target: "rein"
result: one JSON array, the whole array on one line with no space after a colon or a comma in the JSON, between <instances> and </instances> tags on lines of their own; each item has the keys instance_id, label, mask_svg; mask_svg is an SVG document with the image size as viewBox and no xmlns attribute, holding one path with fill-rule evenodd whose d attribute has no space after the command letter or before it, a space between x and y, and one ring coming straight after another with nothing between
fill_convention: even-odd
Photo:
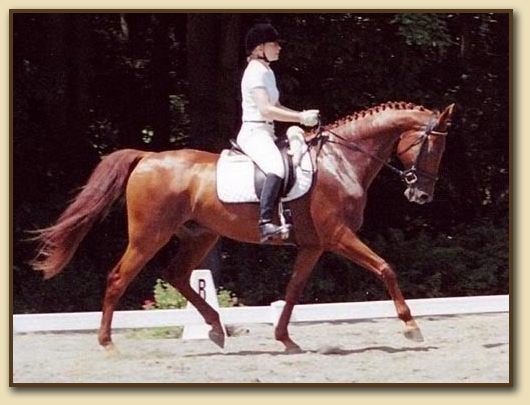
<instances>
[{"instance_id":1,"label":"rein","mask_svg":"<svg viewBox=\"0 0 530 405\"><path fill-rule=\"evenodd\" d=\"M418 161L422 153L425 146L425 142L429 136L446 136L448 132L435 131L434 128L437 122L435 117L431 116L423 134L404 151L398 155L402 155L416 145L420 144L420 152L418 153L414 162L410 168L406 170L401 170L372 153L366 150L355 143L330 130L322 131L320 120L318 125L317 134L311 141L322 141L332 143L346 148L350 150L358 151L369 156L373 159L381 163L392 171L400 176L401 180L405 182L409 187L418 181L418 174L428 178L433 181L435 181L439 178L417 167ZM325 132L329 133L343 142L339 142L328 138L330 137L324 135Z\"/></svg>"}]
</instances>

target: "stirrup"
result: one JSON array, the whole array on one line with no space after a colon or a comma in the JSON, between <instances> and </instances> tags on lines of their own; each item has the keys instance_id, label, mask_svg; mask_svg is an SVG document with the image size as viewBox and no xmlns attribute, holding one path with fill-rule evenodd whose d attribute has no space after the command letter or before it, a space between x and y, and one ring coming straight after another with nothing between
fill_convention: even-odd
<instances>
[{"instance_id":1,"label":"stirrup","mask_svg":"<svg viewBox=\"0 0 530 405\"><path fill-rule=\"evenodd\" d=\"M267 222L259 224L260 238L260 243L265 243L275 238L280 235L282 235L282 227L278 226L271 222ZM266 228L269 227L269 229L267 233Z\"/></svg>"},{"instance_id":2,"label":"stirrup","mask_svg":"<svg viewBox=\"0 0 530 405\"><path fill-rule=\"evenodd\" d=\"M259 224L260 236L260 243L264 243L272 239L273 239L279 235L282 240L286 240L289 238L292 227L293 229L292 214L290 209L284 209L282 201L278 205L278 210L280 221L280 226L276 225L272 222L263 222ZM263 228L269 225L273 228L266 234L264 234Z\"/></svg>"}]
</instances>

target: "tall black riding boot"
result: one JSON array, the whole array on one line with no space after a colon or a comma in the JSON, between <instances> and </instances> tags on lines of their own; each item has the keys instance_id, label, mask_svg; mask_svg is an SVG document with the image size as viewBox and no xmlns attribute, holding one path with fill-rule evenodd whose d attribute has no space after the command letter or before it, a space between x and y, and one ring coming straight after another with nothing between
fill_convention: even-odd
<instances>
[{"instance_id":1,"label":"tall black riding boot","mask_svg":"<svg viewBox=\"0 0 530 405\"><path fill-rule=\"evenodd\" d=\"M280 234L281 227L272 223L275 210L278 201L279 193L283 179L275 174L268 174L265 180L260 199L260 218L259 222L260 238L260 242L263 243L271 239Z\"/></svg>"}]
</instances>

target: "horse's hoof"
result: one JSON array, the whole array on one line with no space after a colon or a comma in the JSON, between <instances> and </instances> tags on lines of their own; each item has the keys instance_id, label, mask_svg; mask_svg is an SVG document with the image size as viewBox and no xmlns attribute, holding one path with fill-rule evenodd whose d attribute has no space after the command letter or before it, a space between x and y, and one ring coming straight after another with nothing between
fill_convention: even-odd
<instances>
[{"instance_id":1,"label":"horse's hoof","mask_svg":"<svg viewBox=\"0 0 530 405\"><path fill-rule=\"evenodd\" d=\"M220 332L222 333L216 331L212 329L213 330L210 330L208 335L209 335L210 340L221 348L224 348L225 341L225 337L224 333Z\"/></svg>"},{"instance_id":2,"label":"horse's hoof","mask_svg":"<svg viewBox=\"0 0 530 405\"><path fill-rule=\"evenodd\" d=\"M289 339L288 341L284 341L282 342L284 345L285 346L284 353L289 354L297 354L305 352L296 344L296 343Z\"/></svg>"},{"instance_id":3,"label":"horse's hoof","mask_svg":"<svg viewBox=\"0 0 530 405\"><path fill-rule=\"evenodd\" d=\"M407 324L404 332L404 336L408 339L419 343L424 342L424 338L419 327L418 326L414 321L411 321L411 322Z\"/></svg>"},{"instance_id":4,"label":"horse's hoof","mask_svg":"<svg viewBox=\"0 0 530 405\"><path fill-rule=\"evenodd\" d=\"M116 356L120 354L118 349L117 348L113 343L110 343L104 346L105 352L105 357L107 358L111 358Z\"/></svg>"},{"instance_id":5,"label":"horse's hoof","mask_svg":"<svg viewBox=\"0 0 530 405\"><path fill-rule=\"evenodd\" d=\"M286 347L284 351L285 354L300 354L305 352L298 346L294 346L292 347Z\"/></svg>"}]
</instances>

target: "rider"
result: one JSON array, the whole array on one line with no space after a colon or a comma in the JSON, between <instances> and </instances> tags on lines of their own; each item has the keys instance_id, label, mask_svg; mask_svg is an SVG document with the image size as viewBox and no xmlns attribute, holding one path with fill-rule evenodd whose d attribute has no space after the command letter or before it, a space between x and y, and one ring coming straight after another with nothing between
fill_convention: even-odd
<instances>
[{"instance_id":1,"label":"rider","mask_svg":"<svg viewBox=\"0 0 530 405\"><path fill-rule=\"evenodd\" d=\"M281 155L275 143L276 138L273 121L296 122L308 126L315 126L318 122L318 110L307 110L300 112L282 106L279 101L279 94L274 73L270 67L270 63L278 60L280 53L279 35L276 29L270 24L256 24L248 32L245 39L248 56L248 64L243 75L241 84L242 98L242 126L237 138L238 144L245 153L252 158L266 175L264 186L260 198L260 212L259 227L261 244L280 234L280 227L272 223L273 217L281 186L285 173Z\"/></svg>"}]
</instances>

